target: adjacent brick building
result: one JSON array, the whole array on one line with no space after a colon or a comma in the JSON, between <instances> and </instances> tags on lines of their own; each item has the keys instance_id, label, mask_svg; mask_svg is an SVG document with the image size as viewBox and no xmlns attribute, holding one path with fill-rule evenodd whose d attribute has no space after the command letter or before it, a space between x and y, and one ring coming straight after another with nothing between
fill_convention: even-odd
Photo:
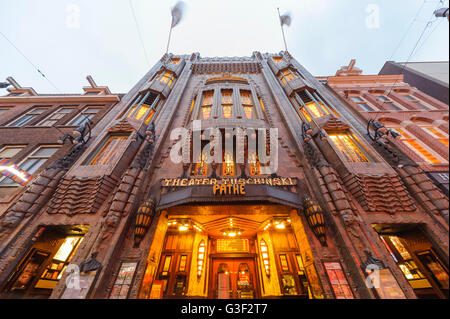
<instances>
[{"instance_id":1,"label":"adjacent brick building","mask_svg":"<svg viewBox=\"0 0 450 319\"><path fill-rule=\"evenodd\" d=\"M386 150L366 137L360 115L350 111L348 103L319 81L286 52L267 54L256 52L251 57L203 58L197 53L189 55L165 55L93 128L85 149L75 152L71 149L64 159L70 168L61 171L61 165L50 166L18 196L13 205L8 206L0 220L0 293L3 298L284 298L448 298L448 199L429 179L422 168L400 154L402 165L395 167ZM367 279L374 269L380 272L381 288L371 287Z\"/></svg>"}]
</instances>

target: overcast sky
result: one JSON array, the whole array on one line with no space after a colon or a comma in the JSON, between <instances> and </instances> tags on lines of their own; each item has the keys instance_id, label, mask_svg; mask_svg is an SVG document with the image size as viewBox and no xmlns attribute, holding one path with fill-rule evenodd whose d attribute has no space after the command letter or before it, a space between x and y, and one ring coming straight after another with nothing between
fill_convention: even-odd
<instances>
[{"instance_id":1,"label":"overcast sky","mask_svg":"<svg viewBox=\"0 0 450 319\"><path fill-rule=\"evenodd\" d=\"M435 9L441 6L440 1L422 0L185 0L187 8L183 20L173 31L170 51L176 54L188 54L198 51L203 57L226 56L250 56L254 51L278 53L284 47L276 8L280 7L281 13L290 12L292 16L292 25L286 29L288 48L292 55L315 76L332 75L343 65L347 65L352 58L357 58L357 67L363 68L364 74L377 74L386 60L406 61L424 29L424 34L411 61L449 61L449 22L445 19L435 19L432 14ZM138 35L129 0L0 0L0 30L62 93L82 93L82 86L87 86L86 75L91 74L98 85L108 85L113 92L126 93L165 52L170 23L170 8L176 4L177 0L131 0L134 8L148 57L148 63ZM38 73L30 63L0 34L0 82L11 75L23 86L31 86L39 93L57 93L56 89ZM404 39L405 34L414 19L413 25ZM429 20L435 21L425 29ZM6 91L1 89L0 95L4 95ZM420 15L414 18L421 7ZM448 0L442 3L448 7ZM400 47L396 50L403 37Z\"/></svg>"}]
</instances>

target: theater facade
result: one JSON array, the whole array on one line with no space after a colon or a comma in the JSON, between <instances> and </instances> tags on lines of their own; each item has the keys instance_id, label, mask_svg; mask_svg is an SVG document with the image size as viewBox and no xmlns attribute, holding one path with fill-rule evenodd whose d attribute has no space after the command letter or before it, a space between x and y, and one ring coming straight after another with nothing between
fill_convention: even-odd
<instances>
[{"instance_id":1,"label":"theater facade","mask_svg":"<svg viewBox=\"0 0 450 319\"><path fill-rule=\"evenodd\" d=\"M404 167L414 167L415 175L406 177L398 172L365 132L365 128L343 102L286 52L267 54L256 52L250 57L203 58L197 53L189 55L165 55L89 132L90 138L82 152L71 151L44 170L0 218L0 297L5 298L59 298L146 299L194 298L223 299L289 298L320 299L448 298L448 198L419 167L405 157Z\"/></svg>"}]
</instances>

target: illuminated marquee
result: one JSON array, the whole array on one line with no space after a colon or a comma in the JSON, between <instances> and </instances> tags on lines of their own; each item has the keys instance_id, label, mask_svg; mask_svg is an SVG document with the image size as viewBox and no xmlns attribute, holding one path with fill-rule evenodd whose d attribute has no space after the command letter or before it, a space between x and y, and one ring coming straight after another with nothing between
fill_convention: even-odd
<instances>
[{"instance_id":1,"label":"illuminated marquee","mask_svg":"<svg viewBox=\"0 0 450 319\"><path fill-rule=\"evenodd\" d=\"M220 179L210 178L173 178L162 179L161 183L163 187L183 187L205 185L258 185L281 186L294 186L298 184L296 178L285 177L278 177L274 178L268 177L270 178L224 178Z\"/></svg>"}]
</instances>

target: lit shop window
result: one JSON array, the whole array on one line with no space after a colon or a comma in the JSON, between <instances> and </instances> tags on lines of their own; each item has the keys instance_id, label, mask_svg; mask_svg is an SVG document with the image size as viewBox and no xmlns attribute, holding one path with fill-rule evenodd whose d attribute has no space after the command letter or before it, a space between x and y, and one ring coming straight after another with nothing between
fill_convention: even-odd
<instances>
[{"instance_id":1,"label":"lit shop window","mask_svg":"<svg viewBox=\"0 0 450 319\"><path fill-rule=\"evenodd\" d=\"M200 277L201 277L204 268L204 264L206 253L206 245L204 240L202 240L199 245L198 247L197 264L197 276Z\"/></svg>"},{"instance_id":2,"label":"lit shop window","mask_svg":"<svg viewBox=\"0 0 450 319\"><path fill-rule=\"evenodd\" d=\"M358 96L352 96L351 99L354 102L359 106L361 110L366 112L370 112L374 111L373 107L369 106L369 105L366 100Z\"/></svg>"},{"instance_id":3,"label":"lit shop window","mask_svg":"<svg viewBox=\"0 0 450 319\"><path fill-rule=\"evenodd\" d=\"M280 72L279 77L282 82L282 83L286 85L288 82L293 80L299 78L299 76L297 72L293 70L289 69L287 69Z\"/></svg>"},{"instance_id":4,"label":"lit shop window","mask_svg":"<svg viewBox=\"0 0 450 319\"><path fill-rule=\"evenodd\" d=\"M439 129L432 126L424 126L420 125L421 128L434 137L440 142L446 146L449 147L449 135Z\"/></svg>"},{"instance_id":5,"label":"lit shop window","mask_svg":"<svg viewBox=\"0 0 450 319\"><path fill-rule=\"evenodd\" d=\"M116 279L109 298L112 299L125 299L128 297L128 293L130 289L133 279L137 266L137 262L122 262Z\"/></svg>"},{"instance_id":6,"label":"lit shop window","mask_svg":"<svg viewBox=\"0 0 450 319\"><path fill-rule=\"evenodd\" d=\"M333 143L349 162L371 162L370 158L367 152L355 136L349 132L329 133L328 134L330 138Z\"/></svg>"},{"instance_id":7,"label":"lit shop window","mask_svg":"<svg viewBox=\"0 0 450 319\"><path fill-rule=\"evenodd\" d=\"M376 96L376 99L382 103L380 104L387 105L390 109L398 111L404 110L397 105L390 99L385 96L381 95L382 96Z\"/></svg>"},{"instance_id":8,"label":"lit shop window","mask_svg":"<svg viewBox=\"0 0 450 319\"><path fill-rule=\"evenodd\" d=\"M203 93L203 97L201 107L201 119L209 119L211 116L211 112L213 104L213 99L214 93L211 91Z\"/></svg>"},{"instance_id":9,"label":"lit shop window","mask_svg":"<svg viewBox=\"0 0 450 319\"><path fill-rule=\"evenodd\" d=\"M263 263L265 274L268 276L270 276L270 263L268 247L265 241L261 239L260 244L261 258Z\"/></svg>"},{"instance_id":10,"label":"lit shop window","mask_svg":"<svg viewBox=\"0 0 450 319\"><path fill-rule=\"evenodd\" d=\"M29 174L33 174L51 157L59 150L60 146L41 146L29 155L22 161L18 164L18 168L25 171ZM5 177L0 177L0 185L5 186L19 186L19 184L9 178ZM18 151L16 150L11 150L13 152Z\"/></svg>"},{"instance_id":11,"label":"lit shop window","mask_svg":"<svg viewBox=\"0 0 450 319\"><path fill-rule=\"evenodd\" d=\"M83 237L66 237L58 250L54 256L51 263L47 267L42 274L39 280L36 284L34 288L49 289L53 289L61 278L76 250L79 246L83 239Z\"/></svg>"},{"instance_id":12,"label":"lit shop window","mask_svg":"<svg viewBox=\"0 0 450 319\"><path fill-rule=\"evenodd\" d=\"M252 99L251 92L245 91L241 91L241 101L244 112L247 119L254 119L255 117L255 112Z\"/></svg>"},{"instance_id":13,"label":"lit shop window","mask_svg":"<svg viewBox=\"0 0 450 319\"><path fill-rule=\"evenodd\" d=\"M200 155L199 162L197 163L195 163L194 170L194 175L201 176L207 176L207 171L208 165L207 163L208 155L206 151L202 151Z\"/></svg>"},{"instance_id":14,"label":"lit shop window","mask_svg":"<svg viewBox=\"0 0 450 319\"><path fill-rule=\"evenodd\" d=\"M232 90L224 90L221 92L222 96L222 116L227 119L232 117L233 115L233 107Z\"/></svg>"},{"instance_id":15,"label":"lit shop window","mask_svg":"<svg viewBox=\"0 0 450 319\"><path fill-rule=\"evenodd\" d=\"M404 98L409 101L415 103L418 107L420 109L428 110L433 109L427 105L425 105L425 103L418 98L410 95L403 95Z\"/></svg>"},{"instance_id":16,"label":"lit shop window","mask_svg":"<svg viewBox=\"0 0 450 319\"><path fill-rule=\"evenodd\" d=\"M257 154L255 153L257 152L253 152L248 155L248 159L250 171L251 176L252 175L257 175L261 174L261 167L259 159Z\"/></svg>"},{"instance_id":17,"label":"lit shop window","mask_svg":"<svg viewBox=\"0 0 450 319\"><path fill-rule=\"evenodd\" d=\"M224 152L223 155L223 176L234 176L235 174L235 166L234 157L232 153L228 152Z\"/></svg>"},{"instance_id":18,"label":"lit shop window","mask_svg":"<svg viewBox=\"0 0 450 319\"><path fill-rule=\"evenodd\" d=\"M66 125L73 126L81 126L85 124L88 120L91 121L94 116L99 112L100 112L102 108L96 107L87 107L77 116L71 121Z\"/></svg>"},{"instance_id":19,"label":"lit shop window","mask_svg":"<svg viewBox=\"0 0 450 319\"><path fill-rule=\"evenodd\" d=\"M39 126L52 126L55 124L62 118L66 115L72 112L75 108L71 107L63 107L61 108L60 108L50 115L45 119L37 124Z\"/></svg>"},{"instance_id":20,"label":"lit shop window","mask_svg":"<svg viewBox=\"0 0 450 319\"><path fill-rule=\"evenodd\" d=\"M128 139L128 135L119 134L110 136L101 143L97 149L87 162L87 165L107 165L115 162L119 157Z\"/></svg>"},{"instance_id":21,"label":"lit shop window","mask_svg":"<svg viewBox=\"0 0 450 319\"><path fill-rule=\"evenodd\" d=\"M160 81L161 83L166 84L170 87L172 85L175 78L174 74L167 72L163 72L159 74L156 79Z\"/></svg>"},{"instance_id":22,"label":"lit shop window","mask_svg":"<svg viewBox=\"0 0 450 319\"><path fill-rule=\"evenodd\" d=\"M34 108L18 118L6 126L16 127L20 127L24 126L36 118L43 113L49 108L47 107L36 107Z\"/></svg>"},{"instance_id":23,"label":"lit shop window","mask_svg":"<svg viewBox=\"0 0 450 319\"><path fill-rule=\"evenodd\" d=\"M390 126L389 128L393 129L401 135L400 140L409 148L427 162L432 164L436 164L445 163L446 161L420 141L412 134L404 128L396 126L394 127Z\"/></svg>"}]
</instances>

